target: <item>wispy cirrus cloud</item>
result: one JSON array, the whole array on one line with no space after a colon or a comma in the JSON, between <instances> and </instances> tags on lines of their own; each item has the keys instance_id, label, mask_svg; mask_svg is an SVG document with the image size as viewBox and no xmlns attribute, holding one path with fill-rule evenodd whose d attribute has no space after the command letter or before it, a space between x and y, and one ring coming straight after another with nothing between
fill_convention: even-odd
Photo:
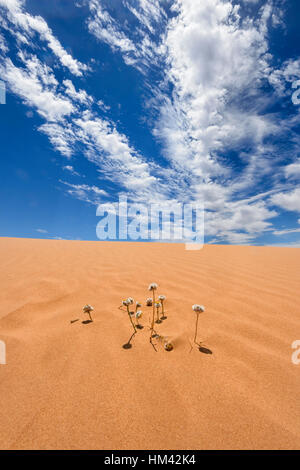
<instances>
[{"instance_id":1,"label":"wispy cirrus cloud","mask_svg":"<svg viewBox=\"0 0 300 470\"><path fill-rule=\"evenodd\" d=\"M2 26L11 33L16 36L18 40L27 44L34 39L34 35L38 34L41 40L47 43L47 44L50 49L60 61L62 65L69 69L71 73L77 76L82 76L84 72L88 70L88 66L75 59L66 51L57 38L56 38L46 22L41 16L32 16L24 10L24 0L0 0L0 8L7 10L6 13L5 21L2 21Z\"/></svg>"},{"instance_id":2,"label":"wispy cirrus cloud","mask_svg":"<svg viewBox=\"0 0 300 470\"><path fill-rule=\"evenodd\" d=\"M98 103L98 108L92 109L96 100L83 89L77 89L71 79L65 78L60 82L54 69L42 62L38 55L38 50L29 33L26 53L19 49L15 63L6 56L0 66L0 71L11 91L20 97L27 106L35 108L38 114L46 121L39 126L39 130L48 136L54 148L64 156L70 159L78 150L91 162L95 164L101 174L102 178L111 180L128 189L134 190L140 187L144 191L156 181L149 164L130 144L126 136L118 131L115 124L111 121L99 116L98 111L106 111L110 108L102 101ZM5 20L13 22L27 34L30 26L34 31L45 31L50 34L50 30L43 19L39 17L34 17L23 11L23 1L8 2L1 0L0 6L7 8ZM76 75L83 75L75 71L87 70L74 59L73 66L68 69ZM73 188L72 192L74 196L82 197L82 191L88 191L87 187ZM48 46L52 52L56 54L51 45L48 40ZM80 67L75 70L75 63Z\"/></svg>"},{"instance_id":3,"label":"wispy cirrus cloud","mask_svg":"<svg viewBox=\"0 0 300 470\"><path fill-rule=\"evenodd\" d=\"M74 176L80 176L80 173L77 172L72 165L65 165L64 167L63 165L63 170L67 171L68 172Z\"/></svg>"},{"instance_id":4,"label":"wispy cirrus cloud","mask_svg":"<svg viewBox=\"0 0 300 470\"><path fill-rule=\"evenodd\" d=\"M23 102L29 106L34 107L39 114L48 121L60 121L66 116L71 114L74 110L74 106L69 99L58 91L58 83L51 70L47 65L41 63L36 56L20 53L19 56L23 63L23 67L15 65L10 58L6 58L0 66L1 77L5 77L6 82L12 91L22 98Z\"/></svg>"},{"instance_id":5,"label":"wispy cirrus cloud","mask_svg":"<svg viewBox=\"0 0 300 470\"><path fill-rule=\"evenodd\" d=\"M94 185L90 186L86 184L72 184L68 182L62 181L60 182L67 186L67 193L72 196L74 196L78 199L85 202L92 204L97 205L103 200L103 197L108 197L108 193L104 190Z\"/></svg>"},{"instance_id":6,"label":"wispy cirrus cloud","mask_svg":"<svg viewBox=\"0 0 300 470\"><path fill-rule=\"evenodd\" d=\"M119 52L128 66L133 66L143 73L146 73L145 69L152 68L159 65L160 55L163 51L159 47L160 41L156 34L158 29L167 24L167 16L162 6L158 0L135 0L132 2L122 1L117 5L113 5L109 2L98 0L86 0L91 13L87 21L89 31L99 40L111 47L113 51ZM126 23L122 25L114 18L110 12L112 6L115 8L126 11L127 15ZM133 20L139 24L132 24Z\"/></svg>"}]
</instances>

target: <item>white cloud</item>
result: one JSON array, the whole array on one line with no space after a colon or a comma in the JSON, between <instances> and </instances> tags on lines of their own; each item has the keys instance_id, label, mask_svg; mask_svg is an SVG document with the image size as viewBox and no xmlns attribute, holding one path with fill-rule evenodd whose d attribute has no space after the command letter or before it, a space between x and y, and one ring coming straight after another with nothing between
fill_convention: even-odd
<instances>
[{"instance_id":1,"label":"white cloud","mask_svg":"<svg viewBox=\"0 0 300 470\"><path fill-rule=\"evenodd\" d=\"M299 228L296 228L292 229L288 229L278 230L274 230L272 233L277 236L285 235L293 233L299 233L300 231L300 229Z\"/></svg>"},{"instance_id":2,"label":"white cloud","mask_svg":"<svg viewBox=\"0 0 300 470\"><path fill-rule=\"evenodd\" d=\"M44 229L39 228L35 230L38 232L44 234L48 233L48 231Z\"/></svg>"},{"instance_id":3,"label":"white cloud","mask_svg":"<svg viewBox=\"0 0 300 470\"><path fill-rule=\"evenodd\" d=\"M73 184L63 181L60 182L68 187L67 192L69 194L76 197L78 199L88 203L97 205L101 202L103 197L109 196L105 190L101 189L94 185L90 186L86 184Z\"/></svg>"},{"instance_id":4,"label":"white cloud","mask_svg":"<svg viewBox=\"0 0 300 470\"><path fill-rule=\"evenodd\" d=\"M40 16L33 16L25 12L24 11L24 2L19 0L0 0L0 7L5 7L7 10L7 16L9 20L14 26L9 30L14 34L20 35L20 32L15 30L16 27L22 31L23 35L27 34L30 39L33 40L33 34L38 33L43 41L47 42L49 47L58 58L62 64L70 70L70 72L77 76L82 76L84 71L88 69L86 65L81 63L75 59L68 53L66 51L54 35L44 19ZM23 41L28 42L27 38L24 37Z\"/></svg>"},{"instance_id":5,"label":"white cloud","mask_svg":"<svg viewBox=\"0 0 300 470\"><path fill-rule=\"evenodd\" d=\"M78 91L76 91L75 87L71 80L63 80L63 83L66 88L66 94L70 97L75 101L78 101L79 103L88 105L92 103L93 101L92 97L89 96L86 91L81 89Z\"/></svg>"},{"instance_id":6,"label":"white cloud","mask_svg":"<svg viewBox=\"0 0 300 470\"><path fill-rule=\"evenodd\" d=\"M71 124L65 122L63 125L59 123L50 123L52 122L43 124L39 127L39 131L40 131L47 135L54 148L58 151L63 155L67 157L71 157L74 151L74 147L76 143L76 136L72 128Z\"/></svg>"},{"instance_id":7,"label":"white cloud","mask_svg":"<svg viewBox=\"0 0 300 470\"><path fill-rule=\"evenodd\" d=\"M300 248L300 240L296 240L298 241L290 242L286 242L270 244L269 246L277 247L288 248Z\"/></svg>"},{"instance_id":8,"label":"white cloud","mask_svg":"<svg viewBox=\"0 0 300 470\"><path fill-rule=\"evenodd\" d=\"M271 163L269 155L272 150L264 142L267 137L280 133L280 126L274 116L262 113L267 102L260 90L263 80L267 80L272 70L270 63L271 56L268 51L268 24L273 15L280 15L280 11L267 2L257 18L241 18L238 6L229 1L213 0L203 0L199 3L192 0L177 0L173 5L174 17L169 23L161 46L157 47L154 64L166 58L165 67L166 75L158 90L154 87L154 100L147 105L160 113L153 132L163 145L164 153L178 176L177 180L186 181L175 189L177 196L203 200L208 211L206 222L207 234L232 242L249 242L265 231L271 230L272 226L270 220L278 214L268 209L267 203L259 200L263 195L252 201L246 199L233 203L244 192L253 191L262 179L273 175L276 156ZM94 18L100 30L97 36L106 42L114 41L122 30L115 19L100 7L98 0L92 0ZM154 8L147 1L148 13L124 2L140 23L152 33L159 23L162 29L164 19L163 10ZM224 153L233 149L238 151L243 146L251 147L251 154L239 153L244 167L243 172L234 176L230 161L219 157L219 153ZM118 45L119 50L135 64L145 53L139 48L136 41L129 44L125 41L123 45ZM167 80L174 90L171 96L167 91ZM166 182L171 181L170 174ZM107 35L110 30L109 40Z\"/></svg>"},{"instance_id":9,"label":"white cloud","mask_svg":"<svg viewBox=\"0 0 300 470\"><path fill-rule=\"evenodd\" d=\"M80 176L80 174L74 170L74 167L70 165L65 165L64 167L63 165L63 170L70 172L72 175L76 176Z\"/></svg>"},{"instance_id":10,"label":"white cloud","mask_svg":"<svg viewBox=\"0 0 300 470\"><path fill-rule=\"evenodd\" d=\"M300 59L289 59L283 63L279 69L270 70L269 76L269 80L270 84L274 87L279 95L280 96L290 95L292 99L293 90L292 89L292 82L293 82L300 78Z\"/></svg>"},{"instance_id":11,"label":"white cloud","mask_svg":"<svg viewBox=\"0 0 300 470\"><path fill-rule=\"evenodd\" d=\"M162 18L165 18L165 13L160 4L159 0L139 0L136 5L136 8L127 1L123 1L124 4L133 15L138 19L139 23L147 29L153 34L155 33L155 26L161 22Z\"/></svg>"},{"instance_id":12,"label":"white cloud","mask_svg":"<svg viewBox=\"0 0 300 470\"><path fill-rule=\"evenodd\" d=\"M114 19L110 15L107 11L103 9L100 1L96 0L89 0L89 6L93 16L92 16L88 22L88 27L90 32L94 34L98 39L110 45L111 47L119 49L123 53L127 53L135 50L135 46L133 42L120 30L118 25Z\"/></svg>"},{"instance_id":13,"label":"white cloud","mask_svg":"<svg viewBox=\"0 0 300 470\"><path fill-rule=\"evenodd\" d=\"M128 15L125 24L121 25L109 12L104 6L104 2L97 0L89 0L89 6L91 14L87 21L89 32L94 35L97 39L109 45L114 52L119 51L127 65L135 67L143 73L145 68L157 65L157 60L158 56L161 51L159 46L151 36L155 33L155 29L160 23L166 19L166 15L164 11L157 0L141 0L134 6L125 0L123 4L127 9L127 13L129 12L137 18L139 22L139 26L128 24Z\"/></svg>"},{"instance_id":14,"label":"white cloud","mask_svg":"<svg viewBox=\"0 0 300 470\"><path fill-rule=\"evenodd\" d=\"M135 66L145 74L145 87L153 99L145 100L153 126L153 132L163 145L163 153L169 164L167 168L147 160L134 148L125 134L118 131L118 125L95 112L93 105L97 103L102 112L110 109L102 100L96 100L85 91L68 79L58 82L61 75L42 63L35 55L19 52L18 57L24 65L19 67L9 59L5 59L0 67L0 72L7 76L9 87L28 105L35 108L47 122L38 128L47 135L55 149L68 158L76 154L83 155L96 166L102 179L107 179L135 200L140 202L161 201L172 198L179 201L204 200L206 212L206 235L219 242L250 243L266 231L273 231L272 220L278 213L270 208L270 204L298 212L299 192L281 193L275 169L279 157L273 154L273 147L266 144L266 139L289 128L292 122L285 122L283 126L277 116L264 113L268 99L259 87L268 79L278 89L295 76L299 69L297 61L290 61L278 70L273 70L268 47L268 27L275 12L271 2L266 2L256 18L241 18L239 8L228 0L178 0L172 3L173 17L167 22L162 2L154 0L122 1L114 10L98 0L89 0L90 15L87 21L90 32L122 55L126 64ZM5 5L10 13L9 19L15 26L16 46L22 49L25 42L32 47L36 33L66 68L79 77L87 68L65 51L43 18L29 15L24 9L24 3L16 0L0 0L0 6ZM92 204L98 204L107 194L97 186L80 184L74 185L64 182L67 192L72 196ZM291 180L299 176L299 162L295 161L278 172ZM161 81L158 85L150 81L156 65L160 65ZM126 5L128 16L124 25L119 22L120 15L113 15ZM72 165L64 165L63 170L79 177ZM261 181L263 185L262 194L257 194L257 188ZM131 28L130 18L139 23L135 28ZM233 159L230 151L236 152Z\"/></svg>"},{"instance_id":15,"label":"white cloud","mask_svg":"<svg viewBox=\"0 0 300 470\"><path fill-rule=\"evenodd\" d=\"M290 178L293 179L300 178L300 160L292 164L286 166L285 169L284 168L286 178Z\"/></svg>"},{"instance_id":16,"label":"white cloud","mask_svg":"<svg viewBox=\"0 0 300 470\"><path fill-rule=\"evenodd\" d=\"M290 192L285 192L279 193L271 197L270 202L274 205L278 206L289 211L291 211L300 212L300 188L296 188L296 189Z\"/></svg>"},{"instance_id":17,"label":"white cloud","mask_svg":"<svg viewBox=\"0 0 300 470\"><path fill-rule=\"evenodd\" d=\"M104 100L98 100L97 103L100 109L101 109L106 112L110 110L110 106L106 105L105 104L103 101Z\"/></svg>"},{"instance_id":18,"label":"white cloud","mask_svg":"<svg viewBox=\"0 0 300 470\"><path fill-rule=\"evenodd\" d=\"M25 64L25 68L16 67L10 59L5 59L4 63L0 65L0 74L5 77L7 83L12 91L20 96L28 106L35 107L37 111L41 116L50 121L60 120L73 112L74 108L71 102L56 91L56 80L48 67L40 63L37 58L33 56L24 60Z\"/></svg>"},{"instance_id":19,"label":"white cloud","mask_svg":"<svg viewBox=\"0 0 300 470\"><path fill-rule=\"evenodd\" d=\"M170 23L164 45L168 56L169 71L168 76L175 89L171 100L158 96L161 102L160 119L155 129L155 135L161 139L165 147L166 155L178 164L188 168L197 176L208 179L222 173L224 166L215 156L215 152L234 147L246 140L251 141L254 146L259 146L267 135L274 133L277 128L272 120L258 112L255 108L241 107L239 97L250 89L254 98L257 94L262 78L266 76L266 70L268 65L267 46L265 25L271 12L267 8L263 11L261 19L256 24L252 21L243 21L239 15L237 6L233 6L229 1L211 0L203 0L199 3L192 0L178 0L172 8L179 13Z\"/></svg>"},{"instance_id":20,"label":"white cloud","mask_svg":"<svg viewBox=\"0 0 300 470\"><path fill-rule=\"evenodd\" d=\"M2 51L4 53L8 52L8 49L7 44L2 34L0 34L0 51Z\"/></svg>"},{"instance_id":21,"label":"white cloud","mask_svg":"<svg viewBox=\"0 0 300 470\"><path fill-rule=\"evenodd\" d=\"M155 182L155 177L150 174L150 169L148 163L141 158L130 146L128 140L125 135L121 134L108 122L89 113L84 113L81 117L75 120L75 123L78 127L77 135L84 144L87 151L87 155L90 160L104 168L107 174L124 186L131 190L138 187L145 188Z\"/></svg>"},{"instance_id":22,"label":"white cloud","mask_svg":"<svg viewBox=\"0 0 300 470\"><path fill-rule=\"evenodd\" d=\"M205 234L217 237L221 240L225 240L232 243L235 238L237 233L240 240L248 241L255 238L260 234L271 229L272 225L268 220L277 216L276 211L270 211L265 202L260 201L250 204L246 201L243 202L227 203L222 212L215 213L213 212L206 212L205 221Z\"/></svg>"}]
</instances>

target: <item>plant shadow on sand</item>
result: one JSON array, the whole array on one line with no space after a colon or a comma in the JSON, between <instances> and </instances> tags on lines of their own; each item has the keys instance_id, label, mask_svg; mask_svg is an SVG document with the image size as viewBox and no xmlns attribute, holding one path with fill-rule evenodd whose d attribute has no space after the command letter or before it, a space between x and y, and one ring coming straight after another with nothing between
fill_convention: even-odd
<instances>
[{"instance_id":1,"label":"plant shadow on sand","mask_svg":"<svg viewBox=\"0 0 300 470\"><path fill-rule=\"evenodd\" d=\"M205 347L201 346L200 345L199 350L200 352L204 354L212 355L214 353L209 349Z\"/></svg>"},{"instance_id":2,"label":"plant shadow on sand","mask_svg":"<svg viewBox=\"0 0 300 470\"><path fill-rule=\"evenodd\" d=\"M89 324L94 322L91 320L85 320L81 322L83 323L81 324Z\"/></svg>"},{"instance_id":3,"label":"plant shadow on sand","mask_svg":"<svg viewBox=\"0 0 300 470\"><path fill-rule=\"evenodd\" d=\"M126 343L122 346L124 350L125 349L131 349L132 347L131 341L134 336L135 336L136 332L134 332L129 339L127 343Z\"/></svg>"}]
</instances>

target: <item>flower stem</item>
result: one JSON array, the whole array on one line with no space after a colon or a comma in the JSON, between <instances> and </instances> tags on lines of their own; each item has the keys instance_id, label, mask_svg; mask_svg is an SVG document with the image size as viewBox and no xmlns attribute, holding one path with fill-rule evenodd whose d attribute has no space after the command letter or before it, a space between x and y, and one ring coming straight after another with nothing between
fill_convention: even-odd
<instances>
[{"instance_id":1,"label":"flower stem","mask_svg":"<svg viewBox=\"0 0 300 470\"><path fill-rule=\"evenodd\" d=\"M198 326L199 314L196 314L196 325L195 332L194 343L197 344L196 340L197 338Z\"/></svg>"},{"instance_id":2,"label":"flower stem","mask_svg":"<svg viewBox=\"0 0 300 470\"><path fill-rule=\"evenodd\" d=\"M154 327L155 311L155 290L151 291L153 292L153 309L152 316L151 331L151 335L152 335Z\"/></svg>"},{"instance_id":3,"label":"flower stem","mask_svg":"<svg viewBox=\"0 0 300 470\"><path fill-rule=\"evenodd\" d=\"M130 306L127 306L127 310L129 318L135 333L136 333L136 328L132 320L132 318L130 314L129 307Z\"/></svg>"}]
</instances>

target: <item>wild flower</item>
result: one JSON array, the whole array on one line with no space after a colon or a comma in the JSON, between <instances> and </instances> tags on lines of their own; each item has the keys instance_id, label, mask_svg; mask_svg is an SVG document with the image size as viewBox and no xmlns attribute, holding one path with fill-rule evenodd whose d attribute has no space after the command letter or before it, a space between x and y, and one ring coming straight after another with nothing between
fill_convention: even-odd
<instances>
[{"instance_id":1,"label":"wild flower","mask_svg":"<svg viewBox=\"0 0 300 470\"><path fill-rule=\"evenodd\" d=\"M134 299L132 297L128 297L128 298L122 301L122 305L125 306L126 306L126 309L130 304L131 306L134 302ZM134 312L130 312L129 311L130 315L134 315Z\"/></svg>"},{"instance_id":2,"label":"wild flower","mask_svg":"<svg viewBox=\"0 0 300 470\"><path fill-rule=\"evenodd\" d=\"M150 332L150 342L154 348L155 349L152 342L152 338L154 327L155 308L155 292L158 286L155 282L151 282L153 283L149 285L148 290L151 291L152 291L152 318Z\"/></svg>"},{"instance_id":3,"label":"wild flower","mask_svg":"<svg viewBox=\"0 0 300 470\"><path fill-rule=\"evenodd\" d=\"M134 300L130 297L125 300L122 301L122 305L126 307L127 312L129 319L134 331L129 340L126 344L123 345L124 350L125 349L129 349L132 347L131 342L132 339L135 335L137 331L136 327L132 319L130 309L129 311L129 306L133 304Z\"/></svg>"},{"instance_id":4,"label":"wild flower","mask_svg":"<svg viewBox=\"0 0 300 470\"><path fill-rule=\"evenodd\" d=\"M164 301L166 300L166 296L164 295L160 295L158 298L161 304L162 308L162 313L161 320L163 320L167 319L167 318L164 313Z\"/></svg>"},{"instance_id":5,"label":"wild flower","mask_svg":"<svg viewBox=\"0 0 300 470\"><path fill-rule=\"evenodd\" d=\"M146 305L148 306L152 306L153 302L152 298L147 298L146 301Z\"/></svg>"},{"instance_id":6,"label":"wild flower","mask_svg":"<svg viewBox=\"0 0 300 470\"><path fill-rule=\"evenodd\" d=\"M156 319L155 323L159 324L163 322L162 321L159 317L159 310L162 305L160 302L155 302L155 307L157 312L156 315Z\"/></svg>"},{"instance_id":7,"label":"wild flower","mask_svg":"<svg viewBox=\"0 0 300 470\"><path fill-rule=\"evenodd\" d=\"M137 310L135 315L136 321L136 328L141 329L143 329L143 327L139 322L139 321L142 317L143 313L142 310Z\"/></svg>"},{"instance_id":8,"label":"wild flower","mask_svg":"<svg viewBox=\"0 0 300 470\"><path fill-rule=\"evenodd\" d=\"M202 312L201 313L205 311L205 307L202 305L194 304L192 307L192 309L196 312L200 312L198 313Z\"/></svg>"},{"instance_id":9,"label":"wild flower","mask_svg":"<svg viewBox=\"0 0 300 470\"><path fill-rule=\"evenodd\" d=\"M155 283L151 283L148 288L149 291L152 291L157 289L158 287L159 286Z\"/></svg>"},{"instance_id":10,"label":"wild flower","mask_svg":"<svg viewBox=\"0 0 300 470\"><path fill-rule=\"evenodd\" d=\"M136 313L136 318L139 319L141 318L143 313L142 310L138 310Z\"/></svg>"},{"instance_id":11,"label":"wild flower","mask_svg":"<svg viewBox=\"0 0 300 470\"><path fill-rule=\"evenodd\" d=\"M91 305L88 304L83 307L83 312L88 314L91 322L93 322L93 320L91 316L91 312L95 310L94 309Z\"/></svg>"},{"instance_id":12,"label":"wild flower","mask_svg":"<svg viewBox=\"0 0 300 470\"><path fill-rule=\"evenodd\" d=\"M198 326L199 314L204 312L205 311L205 307L203 305L195 304L192 307L193 310L196 314L196 322L194 340L194 344L195 344L200 347L202 345L198 343L197 344L197 340ZM192 347L191 348L192 350Z\"/></svg>"},{"instance_id":13,"label":"wild flower","mask_svg":"<svg viewBox=\"0 0 300 470\"><path fill-rule=\"evenodd\" d=\"M153 346L152 337L154 329L155 311L155 290L156 292L158 285L155 283L153 283L149 285L148 290L151 291L152 291L153 298L152 299L152 308L153 306L152 314L152 318L150 332L150 342L151 344L154 348L156 351L154 344Z\"/></svg>"}]
</instances>

